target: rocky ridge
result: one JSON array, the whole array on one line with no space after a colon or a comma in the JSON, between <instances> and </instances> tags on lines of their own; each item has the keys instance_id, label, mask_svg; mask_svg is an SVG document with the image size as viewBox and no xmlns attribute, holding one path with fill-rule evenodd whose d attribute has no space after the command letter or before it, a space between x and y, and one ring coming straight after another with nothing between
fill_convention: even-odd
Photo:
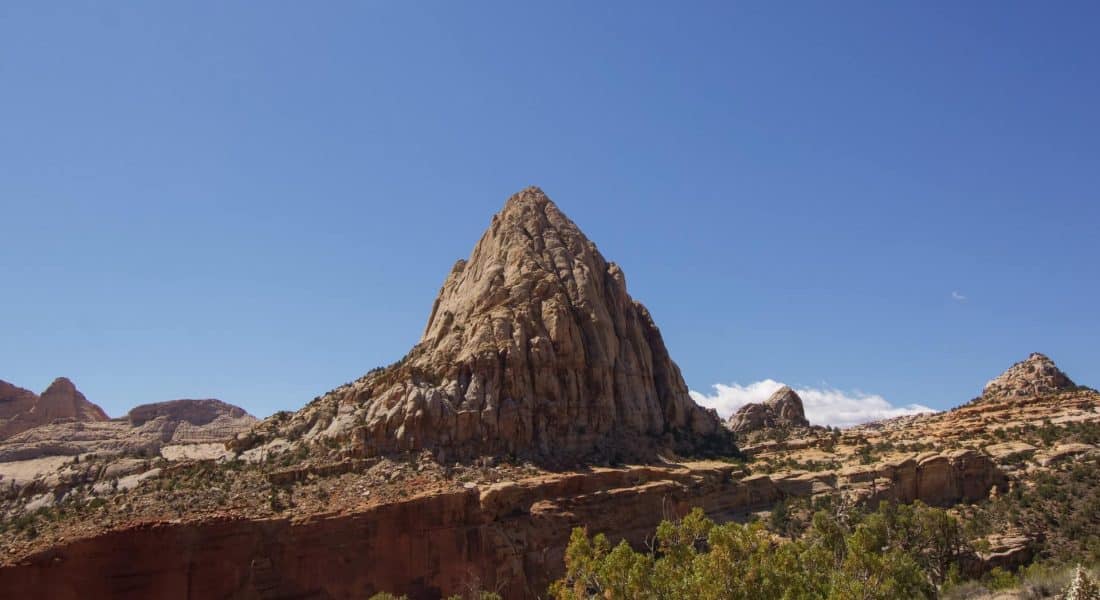
<instances>
[{"instance_id":1,"label":"rocky ridge","mask_svg":"<svg viewBox=\"0 0 1100 600\"><path fill-rule=\"evenodd\" d=\"M716 414L695 404L647 309L628 295L623 269L605 260L593 242L539 189L531 187L510 197L466 260L456 262L433 304L422 339L401 362L334 390L292 415L270 419L236 444L235 449L264 452L287 445L335 440L364 456L428 449L447 459L486 455L513 456L560 464L587 461L654 460L661 451L691 454L707 451L729 454L737 452Z\"/></svg>"},{"instance_id":2,"label":"rocky ridge","mask_svg":"<svg viewBox=\"0 0 1100 600\"><path fill-rule=\"evenodd\" d=\"M0 463L37 459L53 456L76 456L84 454L157 456L166 447L211 444L215 447L202 448L205 453L212 452L221 456L227 455L224 444L255 424L257 420L238 407L214 400L177 400L159 404L156 412L137 407L138 419L133 418L134 410L126 417L104 421L88 422L57 422L29 429L0 442ZM0 479L4 469L0 465Z\"/></svg>"},{"instance_id":3,"label":"rocky ridge","mask_svg":"<svg viewBox=\"0 0 1100 600\"><path fill-rule=\"evenodd\" d=\"M0 390L13 403L29 408L11 420L25 426L30 422L21 415L48 415L47 422L19 431L0 441L0 483L7 495L42 494L41 502L48 505L64 495L71 483L94 481L105 473L115 477L139 470L145 459L160 457L171 459L208 459L229 456L224 444L255 424L257 420L240 408L217 400L179 400L137 406L123 418L111 419L97 406L86 400L67 379L58 379L40 398L25 390L6 384ZM93 468L87 461L94 456L101 464Z\"/></svg>"},{"instance_id":4,"label":"rocky ridge","mask_svg":"<svg viewBox=\"0 0 1100 600\"><path fill-rule=\"evenodd\" d=\"M30 391L0 380L0 441L8 438L21 432L57 421L96 422L108 420L108 415L98 406L88 401L69 379L62 377L54 380L40 396Z\"/></svg>"}]
</instances>

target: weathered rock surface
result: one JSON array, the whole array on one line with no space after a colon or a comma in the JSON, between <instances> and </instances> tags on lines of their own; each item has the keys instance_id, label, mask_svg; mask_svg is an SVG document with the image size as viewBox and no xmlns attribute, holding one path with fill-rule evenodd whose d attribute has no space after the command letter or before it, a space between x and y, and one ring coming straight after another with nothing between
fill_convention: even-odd
<instances>
[{"instance_id":1,"label":"weathered rock surface","mask_svg":"<svg viewBox=\"0 0 1100 600\"><path fill-rule=\"evenodd\" d=\"M1004 479L989 460L972 453L916 457L888 467L857 469L849 473L789 473L745 477L739 468L723 463L694 463L672 467L642 466L550 475L425 496L348 513L318 515L305 519L215 519L197 523L143 525L61 545L0 570L0 588L16 597L83 598L186 598L365 597L379 591L395 591L416 598L437 598L464 591L471 584L498 591L506 598L533 598L545 594L547 584L561 573L571 528L578 525L641 546L662 518L683 514L696 505L718 520L745 518L785 497L848 492L858 501L889 499L943 504L983 498L991 486L1002 484Z\"/></svg>"},{"instance_id":2,"label":"weathered rock surface","mask_svg":"<svg viewBox=\"0 0 1100 600\"><path fill-rule=\"evenodd\" d=\"M536 187L511 196L467 259L456 262L436 299L421 340L400 363L335 389L286 421L273 418L237 445L242 449L278 439L312 441L327 437L348 442L366 456L425 448L454 459L489 454L569 463L580 460L652 460L661 449L693 454L708 448L729 454L736 451L716 414L695 404L647 309L628 295L623 270L605 260L595 245Z\"/></svg>"},{"instance_id":3,"label":"weathered rock surface","mask_svg":"<svg viewBox=\"0 0 1100 600\"><path fill-rule=\"evenodd\" d=\"M88 401L67 378L62 377L54 380L40 396L6 382L0 380L0 441L32 428L63 420L82 422L107 421L108 417L100 407Z\"/></svg>"},{"instance_id":4,"label":"weathered rock surface","mask_svg":"<svg viewBox=\"0 0 1100 600\"><path fill-rule=\"evenodd\" d=\"M895 437L899 435L912 439L914 433L923 433L927 440L970 439L976 431L989 431L1050 422L1056 424L1097 420L1100 416L1100 392L1077 385L1057 367L1051 359L1040 353L1033 353L1026 359L1014 365L986 385L981 396L953 410L937 413L910 415L859 425L848 429L845 433L882 437Z\"/></svg>"},{"instance_id":5,"label":"weathered rock surface","mask_svg":"<svg viewBox=\"0 0 1100 600\"><path fill-rule=\"evenodd\" d=\"M238 407L219 401L179 400L150 406L171 405L169 409L157 413L142 411L145 418L87 422L58 422L33 428L13 436L0 443L0 462L35 459L47 456L70 456L89 453L104 455L115 454L140 454L154 456L165 446L176 444L192 444L226 442L253 426L257 420ZM189 405L194 402L201 403L192 409Z\"/></svg>"},{"instance_id":6,"label":"weathered rock surface","mask_svg":"<svg viewBox=\"0 0 1100 600\"><path fill-rule=\"evenodd\" d=\"M987 383L983 390L983 397L1005 398L1024 397L1038 397L1073 389L1077 387L1055 364L1051 359L1040 353L1032 353L1028 358L1015 364L999 376Z\"/></svg>"},{"instance_id":7,"label":"weathered rock surface","mask_svg":"<svg viewBox=\"0 0 1100 600\"><path fill-rule=\"evenodd\" d=\"M1036 460L1040 466L1049 466L1064 461L1081 457L1092 457L1100 455L1100 449L1093 445L1084 443L1069 443L1065 444L1058 444L1049 450L1036 455Z\"/></svg>"},{"instance_id":8,"label":"weathered rock surface","mask_svg":"<svg viewBox=\"0 0 1100 600\"><path fill-rule=\"evenodd\" d=\"M1014 457L1024 456L1032 454L1036 451L1036 446L1022 442L1004 442L986 446L984 450L989 455L996 461L1000 461Z\"/></svg>"},{"instance_id":9,"label":"weathered rock surface","mask_svg":"<svg viewBox=\"0 0 1100 600\"><path fill-rule=\"evenodd\" d=\"M197 400L184 399L140 405L130 410L126 417L132 426L139 426L159 417L165 417L171 421L185 421L193 425L200 426L208 424L219 418L225 418L236 419L248 416L247 412L242 408L214 399L203 399Z\"/></svg>"},{"instance_id":10,"label":"weathered rock surface","mask_svg":"<svg viewBox=\"0 0 1100 600\"><path fill-rule=\"evenodd\" d=\"M808 427L809 423L805 416L802 400L795 391L788 386L784 386L775 392L763 403L748 403L731 416L728 422L728 428L737 433L745 433L770 428Z\"/></svg>"}]
</instances>

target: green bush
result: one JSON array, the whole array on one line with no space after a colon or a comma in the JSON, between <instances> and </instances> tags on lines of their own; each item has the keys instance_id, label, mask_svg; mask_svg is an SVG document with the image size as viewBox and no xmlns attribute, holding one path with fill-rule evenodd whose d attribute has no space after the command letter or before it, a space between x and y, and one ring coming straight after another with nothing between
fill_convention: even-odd
<instances>
[{"instance_id":1,"label":"green bush","mask_svg":"<svg viewBox=\"0 0 1100 600\"><path fill-rule=\"evenodd\" d=\"M845 517L818 511L805 537L788 542L776 538L761 523L716 525L697 508L677 522L665 521L658 526L652 551L637 552L624 541L613 547L605 535L588 536L582 528L574 529L566 554L566 575L551 585L550 595L558 600L609 598L638 600L691 598L720 600L769 600L934 598L937 585L949 578L963 548L961 531L956 520L944 511L922 505L896 505L883 503L878 510L854 524Z\"/></svg>"}]
</instances>

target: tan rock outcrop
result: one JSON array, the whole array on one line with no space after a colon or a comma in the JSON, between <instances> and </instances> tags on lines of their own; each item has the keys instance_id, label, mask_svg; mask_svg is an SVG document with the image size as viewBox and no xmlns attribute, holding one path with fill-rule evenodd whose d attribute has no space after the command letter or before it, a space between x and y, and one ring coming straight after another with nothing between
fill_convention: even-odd
<instances>
[{"instance_id":1,"label":"tan rock outcrop","mask_svg":"<svg viewBox=\"0 0 1100 600\"><path fill-rule=\"evenodd\" d=\"M805 416L802 400L794 390L788 386L784 386L775 392L763 403L748 403L731 416L728 422L728 428L737 433L746 433L769 428L808 427L809 423Z\"/></svg>"},{"instance_id":2,"label":"tan rock outcrop","mask_svg":"<svg viewBox=\"0 0 1100 600\"><path fill-rule=\"evenodd\" d=\"M0 462L24 461L53 456L70 456L89 453L104 455L129 454L157 455L165 446L211 443L223 444L254 425L258 421L241 408L216 400L178 400L136 407L126 418L109 420L84 420L60 419L19 432L0 442Z\"/></svg>"},{"instance_id":3,"label":"tan rock outcrop","mask_svg":"<svg viewBox=\"0 0 1100 600\"><path fill-rule=\"evenodd\" d=\"M54 380L48 388L38 397L28 390L0 381L0 440L7 438L32 428L60 421L93 422L109 420L107 414L98 406L88 401L69 379L63 377Z\"/></svg>"},{"instance_id":4,"label":"tan rock outcrop","mask_svg":"<svg viewBox=\"0 0 1100 600\"><path fill-rule=\"evenodd\" d=\"M1044 396L1076 388L1076 384L1058 368L1051 359L1041 353L1032 353L1028 358L1015 364L996 378L987 383L983 390L983 398L990 397L1003 398Z\"/></svg>"},{"instance_id":5,"label":"tan rock outcrop","mask_svg":"<svg viewBox=\"0 0 1100 600\"><path fill-rule=\"evenodd\" d=\"M597 248L540 189L527 188L509 199L467 259L456 262L433 305L422 339L401 362L336 389L285 421L272 419L236 446L242 450L277 438L310 441L328 437L346 441L367 456L427 448L449 459L487 455L516 456L567 463L579 460L652 460L661 449L689 453L712 449L729 454L736 451L716 414L695 404L647 309L628 295L623 270L605 260Z\"/></svg>"},{"instance_id":6,"label":"tan rock outcrop","mask_svg":"<svg viewBox=\"0 0 1100 600\"><path fill-rule=\"evenodd\" d=\"M1093 445L1084 443L1068 443L1064 444L1057 444L1052 448L1035 456L1036 461L1042 466L1048 466L1071 459L1079 457L1092 457L1100 455L1100 449Z\"/></svg>"}]
</instances>

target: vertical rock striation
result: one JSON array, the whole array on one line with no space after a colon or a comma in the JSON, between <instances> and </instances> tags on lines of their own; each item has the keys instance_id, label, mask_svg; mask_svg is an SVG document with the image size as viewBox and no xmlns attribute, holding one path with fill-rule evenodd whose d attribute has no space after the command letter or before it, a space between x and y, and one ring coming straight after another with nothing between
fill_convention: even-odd
<instances>
[{"instance_id":1,"label":"vertical rock striation","mask_svg":"<svg viewBox=\"0 0 1100 600\"><path fill-rule=\"evenodd\" d=\"M267 430L277 437L347 437L367 455L428 448L453 458L487 454L571 461L598 458L610 460L651 459L663 448L690 454L708 450L736 452L715 413L702 408L689 397L687 387L647 309L629 296L622 268L606 261L592 241L539 189L530 187L510 198L474 248L470 258L456 262L435 300L422 339L401 362L334 390L283 424L269 424Z\"/></svg>"}]
</instances>

